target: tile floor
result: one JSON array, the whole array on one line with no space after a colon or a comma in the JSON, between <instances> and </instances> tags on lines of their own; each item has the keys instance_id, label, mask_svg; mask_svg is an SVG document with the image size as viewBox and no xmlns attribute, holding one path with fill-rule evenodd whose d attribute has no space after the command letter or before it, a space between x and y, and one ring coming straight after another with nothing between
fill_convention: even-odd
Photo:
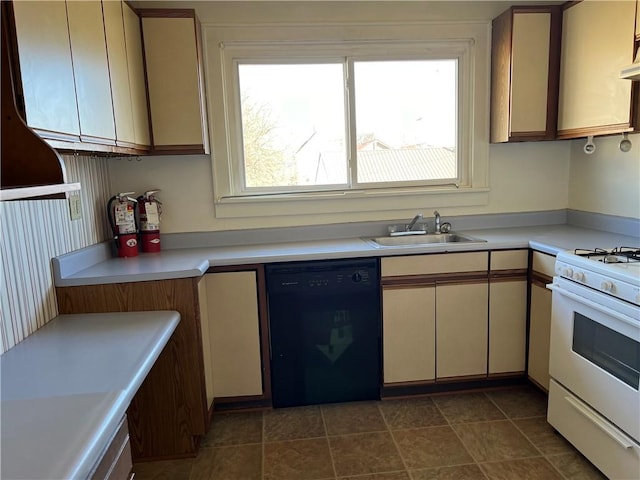
<instances>
[{"instance_id":1,"label":"tile floor","mask_svg":"<svg viewBox=\"0 0 640 480\"><path fill-rule=\"evenodd\" d=\"M135 479L207 480L424 480L431 479L469 480L473 479L528 480L582 480L606 478L546 423L546 397L534 388L519 387L481 392L448 394L417 398L291 408L267 411L215 414L209 434L202 441L200 452L196 459L134 464Z\"/></svg>"}]
</instances>

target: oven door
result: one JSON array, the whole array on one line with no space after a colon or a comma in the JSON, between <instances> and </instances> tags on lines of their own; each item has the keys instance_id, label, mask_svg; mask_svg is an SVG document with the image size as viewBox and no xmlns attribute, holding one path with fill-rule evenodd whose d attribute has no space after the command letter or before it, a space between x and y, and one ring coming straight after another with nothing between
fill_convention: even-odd
<instances>
[{"instance_id":1,"label":"oven door","mask_svg":"<svg viewBox=\"0 0 640 480\"><path fill-rule=\"evenodd\" d=\"M553 292L550 343L550 376L567 389L637 441L640 441L640 308L567 280L556 277L553 284L548 286Z\"/></svg>"}]
</instances>

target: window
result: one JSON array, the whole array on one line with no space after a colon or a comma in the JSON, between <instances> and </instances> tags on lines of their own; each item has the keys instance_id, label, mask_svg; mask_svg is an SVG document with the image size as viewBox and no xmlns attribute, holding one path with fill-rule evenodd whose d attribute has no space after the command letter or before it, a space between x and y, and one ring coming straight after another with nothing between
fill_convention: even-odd
<instances>
[{"instance_id":1,"label":"window","mask_svg":"<svg viewBox=\"0 0 640 480\"><path fill-rule=\"evenodd\" d=\"M487 203L488 95L477 95L475 90L488 91L488 30L485 25L432 26L428 29L375 26L354 28L327 26L314 32L300 26L282 30L247 26L233 27L212 27L207 30L210 110L216 215L222 217L357 212L422 208L426 205L479 205ZM406 31L413 38L402 39ZM478 63L478 54L487 56Z\"/></svg>"},{"instance_id":2,"label":"window","mask_svg":"<svg viewBox=\"0 0 640 480\"><path fill-rule=\"evenodd\" d=\"M242 147L238 161L244 181L239 190L245 192L273 191L277 192L308 191L331 188L365 188L369 185L424 185L443 182L455 183L459 181L457 173L456 136L457 60L361 61L350 59L340 63L270 63L260 64L237 62L242 130ZM349 81L347 71L353 72L353 81ZM348 103L349 91L355 102ZM352 138L348 133L355 130Z\"/></svg>"}]
</instances>

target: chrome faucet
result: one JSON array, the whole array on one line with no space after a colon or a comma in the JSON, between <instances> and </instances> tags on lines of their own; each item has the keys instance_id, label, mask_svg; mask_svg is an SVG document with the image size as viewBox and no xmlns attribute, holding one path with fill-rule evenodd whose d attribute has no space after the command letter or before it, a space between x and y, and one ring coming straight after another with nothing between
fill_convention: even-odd
<instances>
[{"instance_id":1,"label":"chrome faucet","mask_svg":"<svg viewBox=\"0 0 640 480\"><path fill-rule=\"evenodd\" d=\"M422 213L418 213L411 221L410 223L405 226L405 231L411 231L412 229L419 220L423 219L423 217Z\"/></svg>"},{"instance_id":2,"label":"chrome faucet","mask_svg":"<svg viewBox=\"0 0 640 480\"><path fill-rule=\"evenodd\" d=\"M436 234L440 234L441 232L441 220L439 212L436 210L435 212L434 210L435 220L435 232Z\"/></svg>"}]
</instances>

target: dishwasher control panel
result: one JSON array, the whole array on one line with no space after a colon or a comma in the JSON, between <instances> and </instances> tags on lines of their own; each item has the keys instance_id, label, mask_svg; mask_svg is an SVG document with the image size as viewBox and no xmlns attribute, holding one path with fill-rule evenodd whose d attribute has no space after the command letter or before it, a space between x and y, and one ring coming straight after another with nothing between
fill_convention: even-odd
<instances>
[{"instance_id":1,"label":"dishwasher control panel","mask_svg":"<svg viewBox=\"0 0 640 480\"><path fill-rule=\"evenodd\" d=\"M304 291L310 293L316 291L359 291L367 289L378 288L378 276L377 259L362 261L345 261L303 262L295 264L267 265L267 288L270 294L289 291Z\"/></svg>"}]
</instances>

